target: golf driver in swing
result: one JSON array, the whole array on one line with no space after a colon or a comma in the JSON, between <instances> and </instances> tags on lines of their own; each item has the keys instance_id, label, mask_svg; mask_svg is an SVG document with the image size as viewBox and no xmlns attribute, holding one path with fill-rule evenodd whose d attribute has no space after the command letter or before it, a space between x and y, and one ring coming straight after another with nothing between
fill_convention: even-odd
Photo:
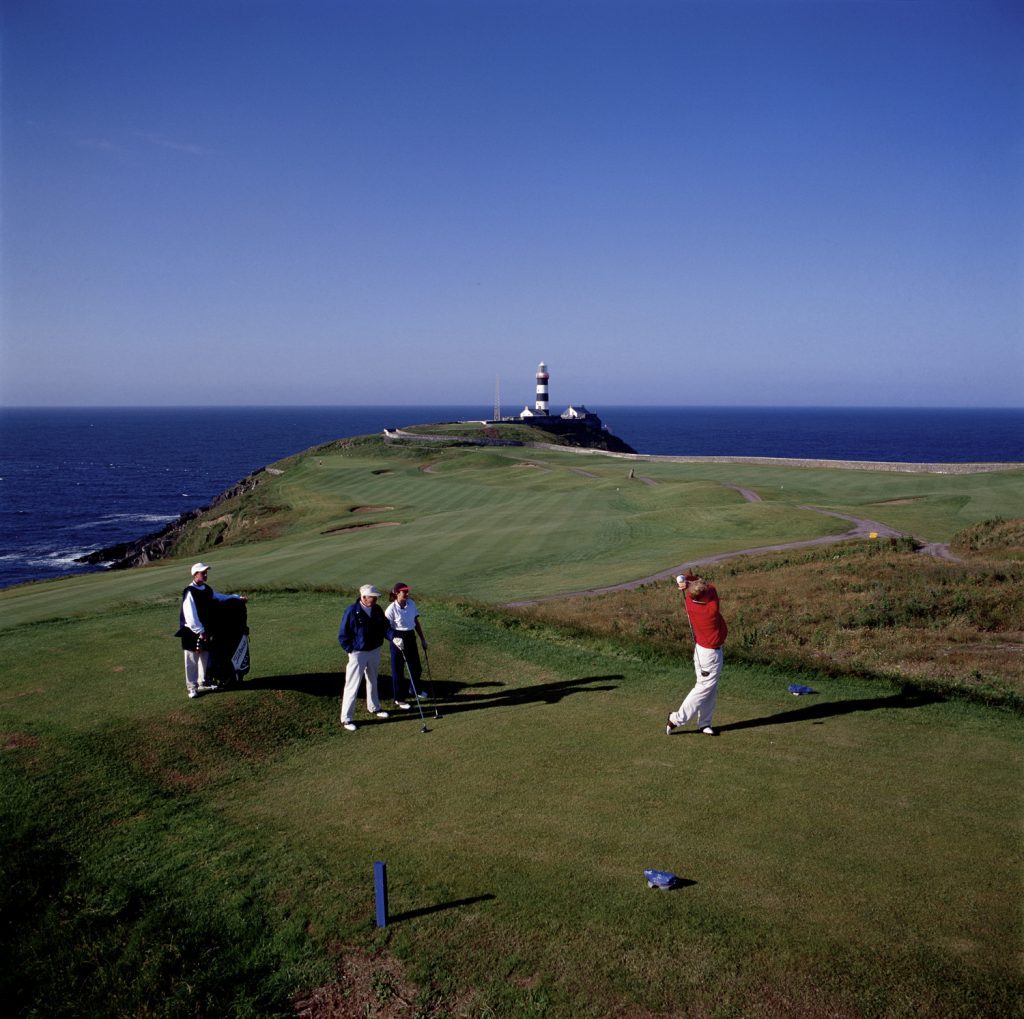
<instances>
[{"instance_id":1,"label":"golf driver in swing","mask_svg":"<svg viewBox=\"0 0 1024 1019\"><path fill-rule=\"evenodd\" d=\"M421 719L421 733L428 733L430 731L426 724L419 693L413 681L413 687L414 697ZM395 647L400 651L406 669L409 669L409 665L408 660L405 655L403 638L395 638L393 642Z\"/></svg>"}]
</instances>

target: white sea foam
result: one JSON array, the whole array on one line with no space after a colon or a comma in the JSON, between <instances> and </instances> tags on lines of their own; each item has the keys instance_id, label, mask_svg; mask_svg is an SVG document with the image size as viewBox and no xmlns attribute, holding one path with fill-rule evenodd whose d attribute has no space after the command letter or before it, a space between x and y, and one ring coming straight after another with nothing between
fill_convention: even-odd
<instances>
[{"instance_id":1,"label":"white sea foam","mask_svg":"<svg viewBox=\"0 0 1024 1019\"><path fill-rule=\"evenodd\" d=\"M47 553L42 556L28 556L24 560L28 565L51 569L69 570L81 567L85 565L76 561L94 549L81 549L79 550L65 550Z\"/></svg>"},{"instance_id":2,"label":"white sea foam","mask_svg":"<svg viewBox=\"0 0 1024 1019\"><path fill-rule=\"evenodd\" d=\"M161 524L170 522L177 519L177 515L138 513L122 513L120 514L112 514L90 521L76 525L75 530L87 529L104 526L111 524L131 523L154 524Z\"/></svg>"}]
</instances>

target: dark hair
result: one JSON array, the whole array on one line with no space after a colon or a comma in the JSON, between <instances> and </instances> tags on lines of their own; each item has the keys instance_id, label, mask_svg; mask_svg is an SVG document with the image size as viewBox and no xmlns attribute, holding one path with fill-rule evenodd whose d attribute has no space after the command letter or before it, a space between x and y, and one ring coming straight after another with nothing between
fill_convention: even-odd
<instances>
[{"instance_id":1,"label":"dark hair","mask_svg":"<svg viewBox=\"0 0 1024 1019\"><path fill-rule=\"evenodd\" d=\"M403 582L397 582L389 592L389 601L395 601L399 592L402 590L409 590L408 585Z\"/></svg>"}]
</instances>

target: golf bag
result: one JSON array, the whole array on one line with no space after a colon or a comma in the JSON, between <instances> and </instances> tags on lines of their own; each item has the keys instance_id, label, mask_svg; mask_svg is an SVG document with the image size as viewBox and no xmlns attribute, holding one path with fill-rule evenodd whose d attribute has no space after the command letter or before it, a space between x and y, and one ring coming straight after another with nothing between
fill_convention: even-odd
<instances>
[{"instance_id":1,"label":"golf bag","mask_svg":"<svg viewBox=\"0 0 1024 1019\"><path fill-rule=\"evenodd\" d=\"M238 599L223 600L212 603L212 619L207 628L209 639L209 661L207 671L208 681L223 688L238 685L250 669L249 642L246 603Z\"/></svg>"}]
</instances>

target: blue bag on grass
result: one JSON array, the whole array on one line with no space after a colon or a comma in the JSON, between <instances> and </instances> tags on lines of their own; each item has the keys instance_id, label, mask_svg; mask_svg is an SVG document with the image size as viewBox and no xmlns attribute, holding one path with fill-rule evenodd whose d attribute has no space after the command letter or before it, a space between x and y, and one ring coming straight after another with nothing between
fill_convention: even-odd
<instances>
[{"instance_id":1,"label":"blue bag on grass","mask_svg":"<svg viewBox=\"0 0 1024 1019\"><path fill-rule=\"evenodd\" d=\"M671 872L667 872L654 869L645 869L644 872L649 888L654 888L669 889L675 886L678 882L678 877Z\"/></svg>"}]
</instances>

